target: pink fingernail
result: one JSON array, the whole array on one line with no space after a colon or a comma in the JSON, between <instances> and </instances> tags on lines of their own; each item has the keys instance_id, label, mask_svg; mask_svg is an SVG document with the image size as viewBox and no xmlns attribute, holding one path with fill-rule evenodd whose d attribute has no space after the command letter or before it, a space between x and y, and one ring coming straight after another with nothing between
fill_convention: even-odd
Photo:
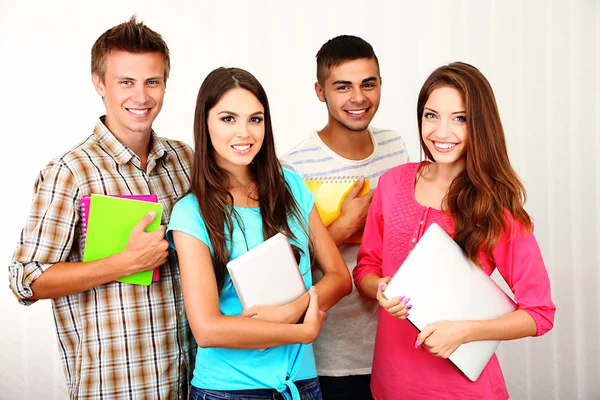
<instances>
[{"instance_id":1,"label":"pink fingernail","mask_svg":"<svg viewBox=\"0 0 600 400\"><path fill-rule=\"evenodd\" d=\"M379 290L383 290L384 286L383 284L379 286Z\"/></svg>"},{"instance_id":2,"label":"pink fingernail","mask_svg":"<svg viewBox=\"0 0 600 400\"><path fill-rule=\"evenodd\" d=\"M419 345L420 344L418 340L416 340L414 344L414 348L417 348Z\"/></svg>"},{"instance_id":3,"label":"pink fingernail","mask_svg":"<svg viewBox=\"0 0 600 400\"><path fill-rule=\"evenodd\" d=\"M411 313L406 313L405 315L407 318L410 314Z\"/></svg>"},{"instance_id":4,"label":"pink fingernail","mask_svg":"<svg viewBox=\"0 0 600 400\"><path fill-rule=\"evenodd\" d=\"M398 296L398 301L401 302L402 300L402 298L403 300L405 296L400 296L399 298Z\"/></svg>"},{"instance_id":5,"label":"pink fingernail","mask_svg":"<svg viewBox=\"0 0 600 400\"><path fill-rule=\"evenodd\" d=\"M404 302L406 303L404 304L408 304L409 300L410 302L410 297L407 297Z\"/></svg>"},{"instance_id":6,"label":"pink fingernail","mask_svg":"<svg viewBox=\"0 0 600 400\"><path fill-rule=\"evenodd\" d=\"M410 310L412 308L412 304L411 306L410 304L405 307Z\"/></svg>"}]
</instances>

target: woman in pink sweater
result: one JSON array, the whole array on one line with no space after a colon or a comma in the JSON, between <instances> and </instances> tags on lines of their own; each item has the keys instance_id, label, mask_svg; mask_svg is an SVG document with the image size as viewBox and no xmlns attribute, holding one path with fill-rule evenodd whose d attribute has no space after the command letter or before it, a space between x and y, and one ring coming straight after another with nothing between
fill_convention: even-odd
<instances>
[{"instance_id":1,"label":"woman in pink sweater","mask_svg":"<svg viewBox=\"0 0 600 400\"><path fill-rule=\"evenodd\" d=\"M509 397L497 357L493 356L477 381L471 382L446 359L462 344L482 340L509 340L545 334L553 325L555 306L551 299L549 279L534 234L530 217L524 209L525 190L508 159L504 135L493 92L486 78L474 66L457 62L436 69L425 82L419 94L417 112L421 146L428 161L405 164L390 170L381 177L371 204L356 267L353 273L355 284L363 296L379 301L380 307L373 365L371 386L374 397L379 400L402 399L505 399ZM381 295L387 283L429 226L434 222L443 227L465 251L466 255L489 274L497 268L514 293L519 310L498 319L482 321L440 321L427 325L420 334L406 319L412 306L408 297L387 299Z\"/></svg>"}]
</instances>

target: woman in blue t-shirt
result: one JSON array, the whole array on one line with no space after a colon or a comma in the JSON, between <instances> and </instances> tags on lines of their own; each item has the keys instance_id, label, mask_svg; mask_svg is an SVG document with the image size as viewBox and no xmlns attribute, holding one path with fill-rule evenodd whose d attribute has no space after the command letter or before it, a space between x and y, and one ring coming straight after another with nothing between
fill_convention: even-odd
<instances>
[{"instance_id":1,"label":"woman in blue t-shirt","mask_svg":"<svg viewBox=\"0 0 600 400\"><path fill-rule=\"evenodd\" d=\"M351 280L341 255L320 219L314 205L314 198L298 174L282 170L276 155L267 96L261 84L247 71L234 68L218 68L209 74L199 90L194 121L195 151L190 192L178 202L173 209L167 233L168 239L178 253L183 294L187 316L198 346L190 399L274 398L277 391L286 399L321 399L311 343L318 335L325 317L325 311L351 291ZM296 301L282 306L257 306L244 311L226 269L226 263L281 231L289 238L297 258L308 292ZM325 276L312 288L310 252L323 270Z\"/></svg>"}]
</instances>

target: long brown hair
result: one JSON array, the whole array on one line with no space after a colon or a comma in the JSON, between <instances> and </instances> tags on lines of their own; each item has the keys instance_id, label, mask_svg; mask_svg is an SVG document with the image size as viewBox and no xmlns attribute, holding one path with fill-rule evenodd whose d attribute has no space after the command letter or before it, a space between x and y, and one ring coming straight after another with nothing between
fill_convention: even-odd
<instances>
[{"instance_id":1,"label":"long brown hair","mask_svg":"<svg viewBox=\"0 0 600 400\"><path fill-rule=\"evenodd\" d=\"M235 88L242 88L252 93L260 102L264 109L264 121L265 133L262 146L253 161L249 166L257 187L256 192L262 219L263 235L265 240L279 232L284 232L291 240L296 240L288 222L288 217L295 218L308 236L308 229L300 213L299 208L284 178L283 171L276 155L270 112L267 95L259 81L250 73L242 69L221 67L214 70L206 77L199 90L196 106L194 124L195 154L192 168L190 192L194 194L198 202L200 212L206 225L213 250L213 263L219 292L223 287L227 264L231 255L227 245L233 236L233 217L243 231L243 221L233 207L235 199L228 190L231 176L227 171L219 167L214 158L215 151L210 138L207 121L209 112L226 92ZM292 246L298 260L299 255L297 246Z\"/></svg>"},{"instance_id":2,"label":"long brown hair","mask_svg":"<svg viewBox=\"0 0 600 400\"><path fill-rule=\"evenodd\" d=\"M531 230L531 218L523 208L526 198L525 188L510 164L507 152L504 133L493 91L488 81L478 69L466 63L455 62L437 69L426 79L418 97L417 112L419 135L422 149L429 160L436 161L422 139L422 120L425 105L431 93L439 87L453 87L461 93L465 105L467 132L465 169L453 180L443 201L442 207L451 213L455 231L454 239L461 247L469 258L481 266L478 256L482 250L492 266L496 267L493 255L493 250L502 232L506 229L505 214L507 209L516 220L522 223L527 233Z\"/></svg>"}]
</instances>

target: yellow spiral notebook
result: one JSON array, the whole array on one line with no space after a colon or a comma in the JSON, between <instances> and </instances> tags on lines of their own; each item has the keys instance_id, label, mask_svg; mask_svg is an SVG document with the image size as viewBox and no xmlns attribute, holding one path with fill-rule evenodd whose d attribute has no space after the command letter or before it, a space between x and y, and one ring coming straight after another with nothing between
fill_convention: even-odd
<instances>
[{"instance_id":1,"label":"yellow spiral notebook","mask_svg":"<svg viewBox=\"0 0 600 400\"><path fill-rule=\"evenodd\" d=\"M304 182L315 197L315 205L323 222L326 227L339 217L341 210L342 202L357 180L360 176L344 176L342 177L331 177L305 178ZM362 232L358 232L349 238L344 243L360 243L362 238ZM364 184L359 194L361 196L369 192L370 188L370 180L365 178Z\"/></svg>"}]
</instances>

